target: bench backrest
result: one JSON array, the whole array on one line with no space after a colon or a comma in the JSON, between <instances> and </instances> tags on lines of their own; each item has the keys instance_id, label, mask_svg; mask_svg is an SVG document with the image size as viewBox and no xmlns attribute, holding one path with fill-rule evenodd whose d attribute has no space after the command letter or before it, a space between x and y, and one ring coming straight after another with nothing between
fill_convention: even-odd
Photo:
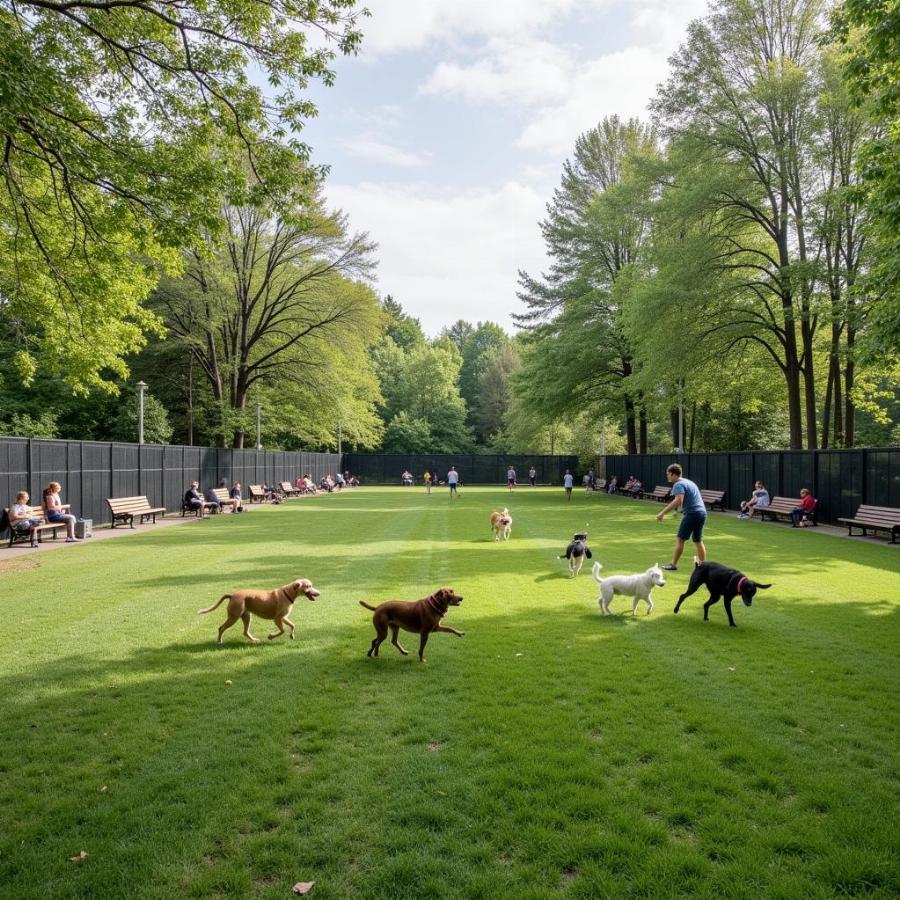
<instances>
[{"instance_id":1,"label":"bench backrest","mask_svg":"<svg viewBox=\"0 0 900 900\"><path fill-rule=\"evenodd\" d=\"M780 497L776 496L772 500L770 504L766 509L776 512L789 512L795 508L799 507L801 502L801 498ZM818 500L815 500L815 510L818 506Z\"/></svg>"},{"instance_id":2,"label":"bench backrest","mask_svg":"<svg viewBox=\"0 0 900 900\"><path fill-rule=\"evenodd\" d=\"M136 497L118 498L107 498L106 502L113 513L128 513L151 508L146 496L134 496Z\"/></svg>"},{"instance_id":3,"label":"bench backrest","mask_svg":"<svg viewBox=\"0 0 900 900\"><path fill-rule=\"evenodd\" d=\"M724 498L725 491L714 490L702 488L698 490L704 500L711 500L718 501Z\"/></svg>"},{"instance_id":4,"label":"bench backrest","mask_svg":"<svg viewBox=\"0 0 900 900\"><path fill-rule=\"evenodd\" d=\"M281 490L284 492L292 492L298 490L290 482L286 481L282 481L280 484Z\"/></svg>"},{"instance_id":5,"label":"bench backrest","mask_svg":"<svg viewBox=\"0 0 900 900\"><path fill-rule=\"evenodd\" d=\"M854 517L856 519L869 519L870 521L882 523L895 523L900 524L900 508L881 507L870 505L860 505Z\"/></svg>"},{"instance_id":6,"label":"bench backrest","mask_svg":"<svg viewBox=\"0 0 900 900\"><path fill-rule=\"evenodd\" d=\"M652 493L659 494L664 496L669 494L671 490L671 486L665 485L667 486L657 485Z\"/></svg>"},{"instance_id":7,"label":"bench backrest","mask_svg":"<svg viewBox=\"0 0 900 900\"><path fill-rule=\"evenodd\" d=\"M249 485L248 489L251 495L262 495L265 493L261 485Z\"/></svg>"},{"instance_id":8,"label":"bench backrest","mask_svg":"<svg viewBox=\"0 0 900 900\"><path fill-rule=\"evenodd\" d=\"M212 493L220 503L224 503L230 501L231 499L228 489L224 488L215 488L209 493Z\"/></svg>"}]
</instances>

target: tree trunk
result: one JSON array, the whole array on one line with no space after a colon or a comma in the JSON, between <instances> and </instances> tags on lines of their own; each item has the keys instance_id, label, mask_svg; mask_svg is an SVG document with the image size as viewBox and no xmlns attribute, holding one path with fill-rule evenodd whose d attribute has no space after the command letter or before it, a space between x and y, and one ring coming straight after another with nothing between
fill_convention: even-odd
<instances>
[{"instance_id":1,"label":"tree trunk","mask_svg":"<svg viewBox=\"0 0 900 900\"><path fill-rule=\"evenodd\" d=\"M853 356L855 341L855 328L848 323L847 332L847 359L844 378L844 407L845 411L844 420L844 442L843 446L849 448L854 446L855 438L855 406L852 395L855 373L855 364Z\"/></svg>"},{"instance_id":2,"label":"tree trunk","mask_svg":"<svg viewBox=\"0 0 900 900\"><path fill-rule=\"evenodd\" d=\"M693 400L691 408L691 414L689 430L689 434L688 453L694 453L694 443L697 402Z\"/></svg>"},{"instance_id":3,"label":"tree trunk","mask_svg":"<svg viewBox=\"0 0 900 900\"><path fill-rule=\"evenodd\" d=\"M645 406L641 405L639 412L639 453L644 456L647 452L648 442L648 430Z\"/></svg>"},{"instance_id":4,"label":"tree trunk","mask_svg":"<svg viewBox=\"0 0 900 900\"><path fill-rule=\"evenodd\" d=\"M670 410L670 425L672 437L672 447L679 447L679 411L677 407Z\"/></svg>"},{"instance_id":5,"label":"tree trunk","mask_svg":"<svg viewBox=\"0 0 900 900\"><path fill-rule=\"evenodd\" d=\"M627 453L633 455L637 453L637 446L634 404L629 395L624 396Z\"/></svg>"}]
</instances>

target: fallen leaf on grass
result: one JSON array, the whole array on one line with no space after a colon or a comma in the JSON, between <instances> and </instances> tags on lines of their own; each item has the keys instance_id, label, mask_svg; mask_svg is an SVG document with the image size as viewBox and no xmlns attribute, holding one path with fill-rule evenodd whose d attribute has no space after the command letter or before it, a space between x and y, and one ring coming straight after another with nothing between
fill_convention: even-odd
<instances>
[{"instance_id":1,"label":"fallen leaf on grass","mask_svg":"<svg viewBox=\"0 0 900 900\"><path fill-rule=\"evenodd\" d=\"M227 685L231 685L232 684L232 680L230 679L226 679L224 683Z\"/></svg>"},{"instance_id":2,"label":"fallen leaf on grass","mask_svg":"<svg viewBox=\"0 0 900 900\"><path fill-rule=\"evenodd\" d=\"M730 669L728 670L732 672L736 671L736 668L732 666L731 666L727 668Z\"/></svg>"},{"instance_id":3,"label":"fallen leaf on grass","mask_svg":"<svg viewBox=\"0 0 900 900\"><path fill-rule=\"evenodd\" d=\"M315 883L314 880L310 882L298 882L293 885L292 890L293 894L304 895L311 892Z\"/></svg>"},{"instance_id":4,"label":"fallen leaf on grass","mask_svg":"<svg viewBox=\"0 0 900 900\"><path fill-rule=\"evenodd\" d=\"M106 793L108 789L109 788L105 785L104 785L100 788L100 792L102 793Z\"/></svg>"},{"instance_id":5,"label":"fallen leaf on grass","mask_svg":"<svg viewBox=\"0 0 900 900\"><path fill-rule=\"evenodd\" d=\"M80 862L84 860L88 856L87 851L81 850L77 856L69 857L70 861L75 862Z\"/></svg>"}]
</instances>

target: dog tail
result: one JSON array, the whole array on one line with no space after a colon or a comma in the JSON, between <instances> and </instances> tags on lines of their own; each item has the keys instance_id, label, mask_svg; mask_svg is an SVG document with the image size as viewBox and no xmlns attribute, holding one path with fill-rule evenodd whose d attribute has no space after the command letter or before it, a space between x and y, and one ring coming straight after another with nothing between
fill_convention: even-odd
<instances>
[{"instance_id":1,"label":"dog tail","mask_svg":"<svg viewBox=\"0 0 900 900\"><path fill-rule=\"evenodd\" d=\"M378 608L369 604L364 601L360 600L359 602L361 606L370 610L374 611Z\"/></svg>"},{"instance_id":2,"label":"dog tail","mask_svg":"<svg viewBox=\"0 0 900 900\"><path fill-rule=\"evenodd\" d=\"M219 601L212 606L208 608L199 610L197 614L205 614L214 611L223 601L227 599L231 599L231 594L224 594L219 600Z\"/></svg>"},{"instance_id":3,"label":"dog tail","mask_svg":"<svg viewBox=\"0 0 900 900\"><path fill-rule=\"evenodd\" d=\"M602 584L603 580L599 577L599 573L603 568L601 563L598 561L593 564L592 570L592 574L594 578L597 582Z\"/></svg>"},{"instance_id":4,"label":"dog tail","mask_svg":"<svg viewBox=\"0 0 900 900\"><path fill-rule=\"evenodd\" d=\"M693 558L693 563L695 568L699 568L701 561L698 556L695 555Z\"/></svg>"}]
</instances>

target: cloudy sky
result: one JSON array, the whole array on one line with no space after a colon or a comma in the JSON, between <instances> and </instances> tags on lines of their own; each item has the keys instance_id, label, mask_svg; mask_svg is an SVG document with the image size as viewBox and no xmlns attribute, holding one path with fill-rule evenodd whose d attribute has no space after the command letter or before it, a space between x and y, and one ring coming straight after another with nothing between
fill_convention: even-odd
<instances>
[{"instance_id":1,"label":"cloudy sky","mask_svg":"<svg viewBox=\"0 0 900 900\"><path fill-rule=\"evenodd\" d=\"M513 332L511 314L522 306L516 295L518 269L537 274L547 266L538 225L578 135L609 114L646 117L646 105L667 72L667 58L684 38L687 22L705 13L707 0L364 0L373 16L363 21L364 40L361 55L338 61L336 85L311 90L321 115L309 124L302 137L313 147L315 161L332 166L326 190L329 203L348 212L354 230L367 230L379 246L378 293L393 295L431 336L460 318L474 322L492 320Z\"/></svg>"}]
</instances>

